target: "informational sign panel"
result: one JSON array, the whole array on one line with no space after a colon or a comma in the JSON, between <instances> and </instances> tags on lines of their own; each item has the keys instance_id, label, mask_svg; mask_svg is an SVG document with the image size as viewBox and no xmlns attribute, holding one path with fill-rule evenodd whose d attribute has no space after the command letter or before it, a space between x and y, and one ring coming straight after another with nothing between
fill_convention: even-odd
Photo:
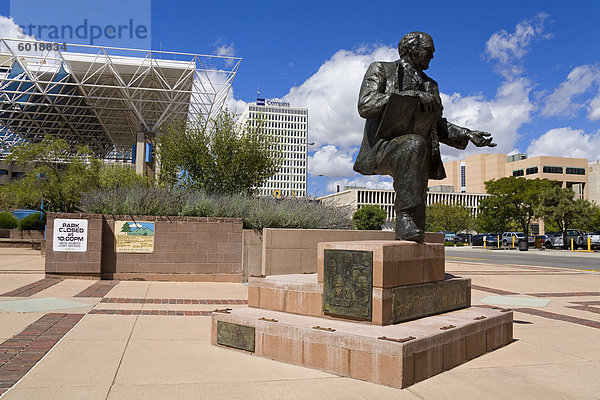
<instances>
[{"instance_id":1,"label":"informational sign panel","mask_svg":"<svg viewBox=\"0 0 600 400\"><path fill-rule=\"evenodd\" d=\"M58 252L87 252L88 225L88 221L84 219L54 219L53 240L53 251Z\"/></svg>"},{"instance_id":2,"label":"informational sign panel","mask_svg":"<svg viewBox=\"0 0 600 400\"><path fill-rule=\"evenodd\" d=\"M115 252L120 253L154 253L154 240L155 226L154 222L115 221Z\"/></svg>"}]
</instances>

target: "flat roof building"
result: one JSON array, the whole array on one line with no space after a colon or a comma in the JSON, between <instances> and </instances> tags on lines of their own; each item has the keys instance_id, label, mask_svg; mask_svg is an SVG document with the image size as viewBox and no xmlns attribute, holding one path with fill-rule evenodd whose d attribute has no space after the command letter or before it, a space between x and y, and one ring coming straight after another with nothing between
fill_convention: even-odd
<instances>
[{"instance_id":1,"label":"flat roof building","mask_svg":"<svg viewBox=\"0 0 600 400\"><path fill-rule=\"evenodd\" d=\"M374 189L347 187L342 191L317 198L322 202L339 206L350 206L352 213L363 206L368 205L375 205L385 210L387 214L386 223L386 228L391 228L396 217L394 209L395 193L393 189ZM480 199L490 196L484 193L460 193L449 191L449 188L430 187L427 193L426 204L429 205L437 203L441 203L451 205L463 205L470 209L473 216L477 216Z\"/></svg>"},{"instance_id":2,"label":"flat roof building","mask_svg":"<svg viewBox=\"0 0 600 400\"><path fill-rule=\"evenodd\" d=\"M560 182L561 186L572 188L578 198L589 198L588 189L588 163L587 159L562 157L538 156L529 158L524 154L518 154L507 156L504 152L495 154L479 154L467 157L463 160L457 161L451 161L444 163L447 176L444 180L435 181L438 185L451 186L458 192L475 193L485 193L485 181L511 176L522 177L530 179L540 178Z\"/></svg>"},{"instance_id":3,"label":"flat roof building","mask_svg":"<svg viewBox=\"0 0 600 400\"><path fill-rule=\"evenodd\" d=\"M240 123L248 122L255 127L261 126L262 132L273 135L278 139L278 150L282 152L283 160L279 171L265 182L258 190L258 194L262 196L287 197L307 197L307 162L308 130L308 109L299 107L292 107L289 103L278 101L271 101L263 99L259 99L254 103L248 104L246 108L240 117Z\"/></svg>"}]
</instances>

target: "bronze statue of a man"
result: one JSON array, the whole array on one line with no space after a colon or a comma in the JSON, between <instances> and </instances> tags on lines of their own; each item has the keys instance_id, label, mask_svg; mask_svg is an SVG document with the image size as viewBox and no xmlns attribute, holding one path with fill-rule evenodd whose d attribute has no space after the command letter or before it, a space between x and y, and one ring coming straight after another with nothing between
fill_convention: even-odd
<instances>
[{"instance_id":1,"label":"bronze statue of a man","mask_svg":"<svg viewBox=\"0 0 600 400\"><path fill-rule=\"evenodd\" d=\"M446 176L440 154L439 142L464 150L469 141L479 147L495 145L490 134L482 131L474 131L449 123L442 115L442 104L437 83L423 72L427 69L435 51L432 38L424 32L412 32L405 35L398 44L400 59L394 62L375 62L370 65L364 77L359 94L358 109L360 116L366 119L362 144L353 169L364 175L380 174L392 176L395 195L396 226L395 231L397 240L423 241L425 229L425 207L428 179L444 179Z\"/></svg>"}]
</instances>

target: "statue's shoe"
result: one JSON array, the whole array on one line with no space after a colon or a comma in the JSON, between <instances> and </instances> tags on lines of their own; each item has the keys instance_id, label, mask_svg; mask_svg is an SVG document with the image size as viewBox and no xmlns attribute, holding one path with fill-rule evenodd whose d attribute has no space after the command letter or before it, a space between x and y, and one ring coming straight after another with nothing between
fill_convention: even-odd
<instances>
[{"instance_id":1,"label":"statue's shoe","mask_svg":"<svg viewBox=\"0 0 600 400\"><path fill-rule=\"evenodd\" d=\"M397 240L403 240L419 242L423 242L425 234L424 235L424 230L418 228L415 223L412 217L407 213L402 213L400 217L397 219L395 233L396 233L395 238Z\"/></svg>"}]
</instances>

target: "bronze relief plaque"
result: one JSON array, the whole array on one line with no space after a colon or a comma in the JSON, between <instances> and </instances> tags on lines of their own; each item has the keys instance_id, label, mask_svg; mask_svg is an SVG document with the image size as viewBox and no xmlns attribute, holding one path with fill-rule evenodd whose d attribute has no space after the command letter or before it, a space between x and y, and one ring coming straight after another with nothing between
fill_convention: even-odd
<instances>
[{"instance_id":1,"label":"bronze relief plaque","mask_svg":"<svg viewBox=\"0 0 600 400\"><path fill-rule=\"evenodd\" d=\"M368 321L372 319L373 266L373 251L343 250L324 250L323 304L323 310L325 314L335 316Z\"/></svg>"},{"instance_id":2,"label":"bronze relief plaque","mask_svg":"<svg viewBox=\"0 0 600 400\"><path fill-rule=\"evenodd\" d=\"M243 350L251 352L255 352L255 327L242 325L221 321L217 321L217 342L218 344Z\"/></svg>"},{"instance_id":3,"label":"bronze relief plaque","mask_svg":"<svg viewBox=\"0 0 600 400\"><path fill-rule=\"evenodd\" d=\"M397 287L392 289L392 297L393 301L392 305L393 323L403 322L431 315L434 315L470 306L471 300L470 294L471 288L469 279L459 278L432 283Z\"/></svg>"}]
</instances>

